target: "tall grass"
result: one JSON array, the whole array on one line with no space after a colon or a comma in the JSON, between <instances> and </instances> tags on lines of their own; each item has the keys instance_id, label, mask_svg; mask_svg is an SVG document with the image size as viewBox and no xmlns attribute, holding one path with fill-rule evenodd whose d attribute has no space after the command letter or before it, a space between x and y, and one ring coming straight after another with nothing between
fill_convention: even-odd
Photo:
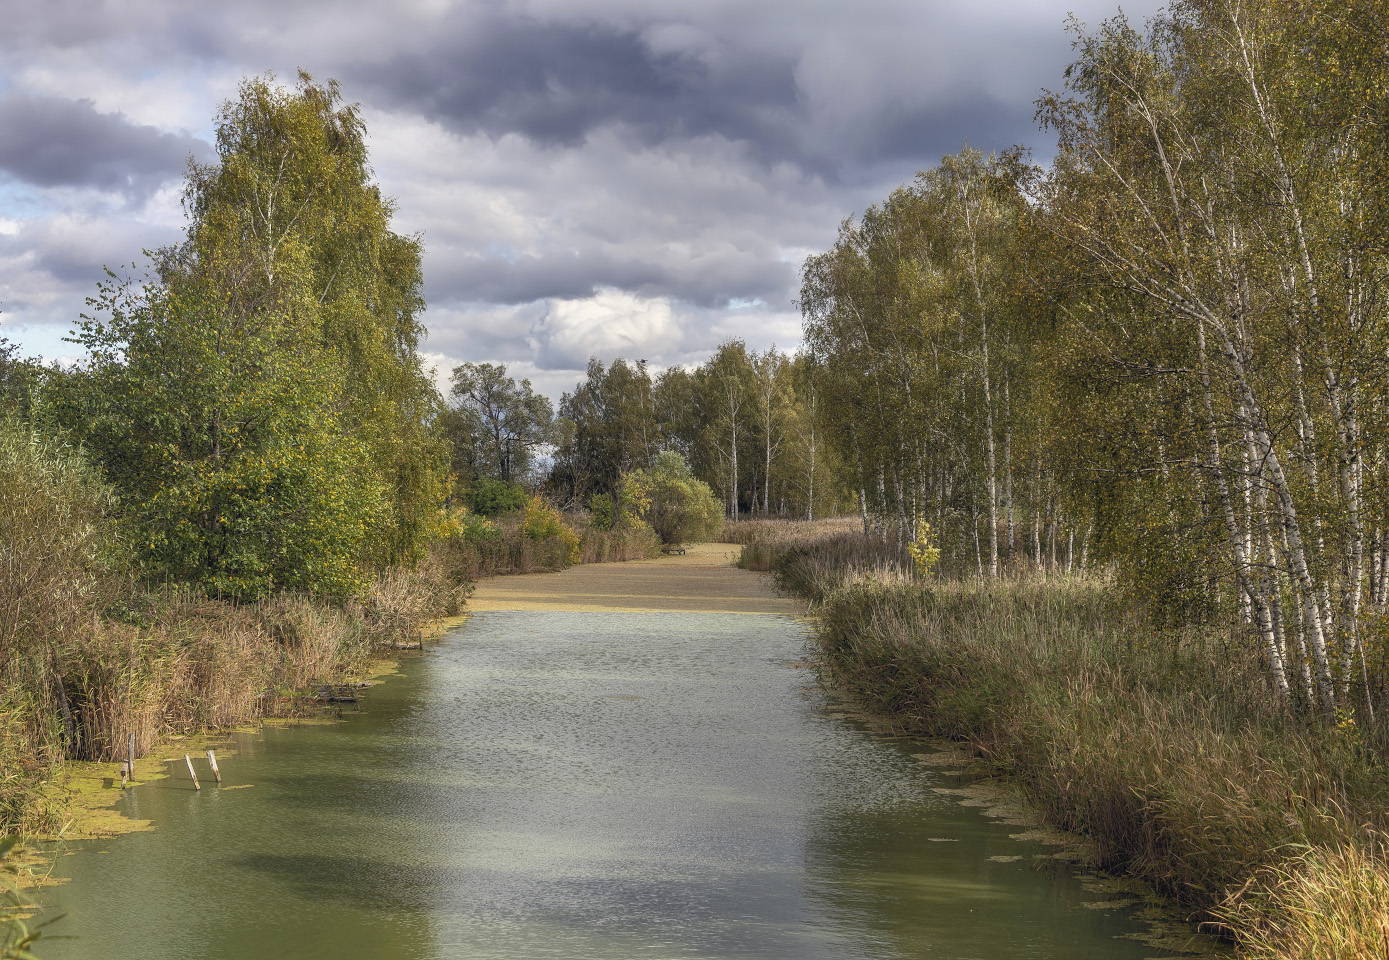
<instances>
[{"instance_id":1,"label":"tall grass","mask_svg":"<svg viewBox=\"0 0 1389 960\"><path fill-rule=\"evenodd\" d=\"M616 526L605 531L586 524L582 528L580 545L581 563L617 562L651 558L659 555L662 546L660 538L648 524Z\"/></svg>"},{"instance_id":2,"label":"tall grass","mask_svg":"<svg viewBox=\"0 0 1389 960\"><path fill-rule=\"evenodd\" d=\"M557 512L536 500L526 512L494 522L467 516L416 565L382 570L362 595L342 603L300 594L281 594L253 603L231 603L196 591L141 585L123 564L118 526L112 519L113 498L79 453L24 426L0 420L0 831L48 833L62 825L63 798L49 785L65 759L108 761L122 757L131 734L141 756L168 735L225 727L309 709L304 692L353 677L385 649L414 644L427 621L461 612L475 580L491 574L561 569L573 563L655 556L660 543L650 529L588 530L581 537Z\"/></svg>"},{"instance_id":3,"label":"tall grass","mask_svg":"<svg viewBox=\"0 0 1389 960\"><path fill-rule=\"evenodd\" d=\"M1310 849L1294 859L1273 869L1263 883L1239 891L1228 900L1221 914L1240 933L1245 956L1253 960L1378 960L1389 957L1389 876L1382 847L1349 845L1322 849Z\"/></svg>"},{"instance_id":4,"label":"tall grass","mask_svg":"<svg viewBox=\"0 0 1389 960\"><path fill-rule=\"evenodd\" d=\"M1300 720L1283 710L1269 685L1256 642L1237 633L1154 630L1103 580L1070 578L921 582L896 562L870 569L882 545L843 534L778 551L769 562L782 584L818 602L820 654L828 678L905 732L965 740L998 772L1013 777L1049 821L1090 838L1098 866L1140 877L1212 921L1260 958L1388 956L1380 927L1389 868L1376 838L1389 829L1389 763L1369 737L1353 728Z\"/></svg>"},{"instance_id":5,"label":"tall grass","mask_svg":"<svg viewBox=\"0 0 1389 960\"><path fill-rule=\"evenodd\" d=\"M835 534L850 533L862 529L860 519L852 516L841 516L812 521L793 520L782 518L751 518L725 524L719 538L719 542L738 544L759 543L772 546L786 546L795 543L809 543Z\"/></svg>"}]
</instances>

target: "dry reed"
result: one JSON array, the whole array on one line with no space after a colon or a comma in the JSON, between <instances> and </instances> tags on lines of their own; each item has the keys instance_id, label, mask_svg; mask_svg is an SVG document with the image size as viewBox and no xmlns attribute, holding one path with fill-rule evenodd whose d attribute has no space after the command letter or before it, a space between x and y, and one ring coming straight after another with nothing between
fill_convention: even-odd
<instances>
[{"instance_id":1,"label":"dry reed","mask_svg":"<svg viewBox=\"0 0 1389 960\"><path fill-rule=\"evenodd\" d=\"M1252 637L1195 630L1158 631L1122 603L1116 591L1099 579L915 581L897 565L875 575L866 564L882 544L840 535L776 552L769 561L783 585L818 601L822 663L828 677L905 732L964 740L998 773L1012 776L1048 820L1090 838L1098 865L1144 878L1175 899L1226 925L1222 928L1260 959L1389 956L1376 917L1383 917L1386 866L1375 838L1389 827L1389 764L1367 735L1290 715L1273 695Z\"/></svg>"}]
</instances>

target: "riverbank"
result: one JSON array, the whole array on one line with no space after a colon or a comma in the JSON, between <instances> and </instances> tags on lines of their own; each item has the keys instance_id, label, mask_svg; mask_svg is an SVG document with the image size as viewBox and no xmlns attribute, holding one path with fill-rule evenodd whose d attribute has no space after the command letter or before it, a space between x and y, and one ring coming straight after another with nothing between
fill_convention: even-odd
<instances>
[{"instance_id":1,"label":"riverbank","mask_svg":"<svg viewBox=\"0 0 1389 960\"><path fill-rule=\"evenodd\" d=\"M0 831L42 838L104 829L100 789L125 754L127 737L135 736L137 765L169 743L263 722L311 717L322 711L311 695L318 684L366 680L400 649L417 645L438 620L459 614L477 579L515 572L562 569L576 563L607 563L656 555L660 544L649 530L572 528L565 523L537 537L518 514L439 541L417 565L383 570L363 595L344 602L288 593L252 603L237 603L174 587L147 591L130 582L105 584L87 615L31 645L31 655L16 657L0 680Z\"/></svg>"},{"instance_id":2,"label":"riverbank","mask_svg":"<svg viewBox=\"0 0 1389 960\"><path fill-rule=\"evenodd\" d=\"M1012 778L1051 823L1089 838L1098 867L1143 879L1241 945L1248 957L1383 958L1389 939L1389 879L1380 838L1389 827L1389 770L1382 752L1355 728L1298 720L1277 705L1252 647L1209 630L1156 631L1099 578L922 583L897 551L860 536L842 536L752 552L758 565L771 569L783 587L814 602L819 618L818 648L826 678L904 733L961 740L996 773Z\"/></svg>"}]
</instances>

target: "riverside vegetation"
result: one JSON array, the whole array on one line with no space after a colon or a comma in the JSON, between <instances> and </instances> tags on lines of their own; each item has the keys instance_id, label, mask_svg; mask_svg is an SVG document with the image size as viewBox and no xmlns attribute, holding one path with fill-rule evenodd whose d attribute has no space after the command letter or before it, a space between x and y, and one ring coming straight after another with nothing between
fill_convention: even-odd
<instances>
[{"instance_id":1,"label":"riverside vegetation","mask_svg":"<svg viewBox=\"0 0 1389 960\"><path fill-rule=\"evenodd\" d=\"M656 555L661 541L636 504L601 516L560 508L487 470L462 477L450 471L451 448L443 426L450 412L421 363L419 242L390 230L392 207L371 181L360 117L336 88L303 75L292 89L264 77L247 80L217 118L217 163L190 166L184 197L190 222L184 243L151 254L149 271L138 281L111 271L73 335L89 352L85 363L67 370L24 361L0 338L0 833L53 834L65 825L64 762L119 759L130 733L141 756L163 737L300 713L314 684L358 677L369 662L417 639L428 622L460 612L474 580L482 576ZM9 949L29 935L11 926Z\"/></svg>"},{"instance_id":2,"label":"riverside vegetation","mask_svg":"<svg viewBox=\"0 0 1389 960\"><path fill-rule=\"evenodd\" d=\"M110 276L76 334L92 359L74 371L41 370L0 349L0 374L15 450L43 466L16 483L63 492L25 506L63 519L0 609L5 751L0 789L13 823L51 821L35 788L60 756L91 748L84 689L175 691L174 723L195 723L218 703L205 663L235 660L267 672L241 685L262 695L358 652L453 603L478 574L645 551L726 518L745 560L822 605L831 673L908 728L965 738L1018 779L1055 821L1092 836L1102 863L1144 876L1262 957L1385 956L1384 828L1389 731L1389 62L1389 18L1379 0L1177 0L1140 30L1121 15L1090 30L1073 23L1075 62L1036 106L1058 149L1045 170L1022 147L989 157L966 147L855 217L801 271L802 350L793 355L725 341L704 364L649 373L644 361L596 359L556 407L496 364L462 363L441 397L419 363L419 241L390 231L391 206L371 184L358 112L306 76L293 92L254 78L218 118L218 163L189 169L187 242L155 254L143 283ZM315 617L342 638L317 653L296 624ZM257 640L214 643L199 640L224 621ZM676 491L697 509L669 511L658 500ZM814 536L771 517L814 520ZM48 589L62 604L25 606ZM0 559L14 568L25 538Z\"/></svg>"},{"instance_id":3,"label":"riverside vegetation","mask_svg":"<svg viewBox=\"0 0 1389 960\"><path fill-rule=\"evenodd\" d=\"M819 616L818 647L824 675L874 714L904 733L966 741L988 771L1010 777L1049 822L1087 837L1097 866L1142 878L1204 920L1208 929L1234 939L1248 958L1383 958L1389 938L1389 874L1382 844L1389 821L1389 771L1382 745L1352 723L1333 725L1289 714L1272 695L1265 664L1237 630L1209 626L1160 629L1106 577L1058 572L993 578L933 579L901 546L861 532L765 523L744 525L744 565L772 571L782 588L811 600Z\"/></svg>"}]
</instances>

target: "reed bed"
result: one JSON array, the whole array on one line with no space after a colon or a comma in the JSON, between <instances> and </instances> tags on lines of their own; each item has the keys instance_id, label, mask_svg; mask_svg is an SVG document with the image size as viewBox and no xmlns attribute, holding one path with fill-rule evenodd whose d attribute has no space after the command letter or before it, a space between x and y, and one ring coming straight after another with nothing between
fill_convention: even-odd
<instances>
[{"instance_id":1,"label":"reed bed","mask_svg":"<svg viewBox=\"0 0 1389 960\"><path fill-rule=\"evenodd\" d=\"M473 583L482 576L562 569L577 561L598 562L656 556L660 540L646 527L605 530L563 522L558 513L538 504L530 515L472 522L457 535L438 540L419 564L384 570L362 595L342 603L287 593L252 603L235 603L176 588L142 589L102 553L110 537L93 537L89 528L101 514L100 492L76 460L58 465L72 472L64 502L39 510L30 491L0 490L0 510L8 511L7 539L0 543L0 566L22 572L24 590L7 580L0 590L0 832L51 833L62 824L63 797L51 784L65 759L109 761L123 756L127 737L134 734L140 755L169 735L217 729L310 709L305 694L319 684L344 682L386 650L415 645L426 622L462 612ZM91 500L86 513L60 521L82 497ZM54 453L18 445L20 453L39 460ZM38 535L42 523L71 536Z\"/></svg>"},{"instance_id":2,"label":"reed bed","mask_svg":"<svg viewBox=\"0 0 1389 960\"><path fill-rule=\"evenodd\" d=\"M814 521L794 520L782 518L751 518L725 523L718 542L747 545L754 543L781 547L811 543L832 535L862 530L861 520L853 516L838 516Z\"/></svg>"},{"instance_id":3,"label":"reed bed","mask_svg":"<svg viewBox=\"0 0 1389 960\"><path fill-rule=\"evenodd\" d=\"M582 528L580 544L581 563L621 562L640 559L649 559L659 555L662 545L659 537L649 525L643 524L632 526L621 526L606 530L586 526Z\"/></svg>"},{"instance_id":4,"label":"reed bed","mask_svg":"<svg viewBox=\"0 0 1389 960\"><path fill-rule=\"evenodd\" d=\"M385 572L361 599L340 605L288 594L249 604L236 604L176 588L127 597L122 608L77 624L62 635L12 655L0 677L0 830L47 834L61 826L62 795L49 784L65 758L108 761L123 757L126 738L133 734L140 755L169 735L221 728L302 711L308 707L304 694L320 683L342 682L358 674L382 650L416 638L427 621L459 612L468 590L436 555L413 568Z\"/></svg>"},{"instance_id":5,"label":"reed bed","mask_svg":"<svg viewBox=\"0 0 1389 960\"><path fill-rule=\"evenodd\" d=\"M1047 820L1089 838L1097 866L1145 879L1260 959L1389 957L1383 926L1389 870L1379 837L1389 830L1389 765L1371 732L1294 717L1281 707L1266 680L1257 645L1248 637L1205 630L1157 631L1099 577L922 582L872 538L840 534L775 552L768 562L783 586L817 602L821 663L827 678L904 732L965 741L997 773L1012 777Z\"/></svg>"}]
</instances>

